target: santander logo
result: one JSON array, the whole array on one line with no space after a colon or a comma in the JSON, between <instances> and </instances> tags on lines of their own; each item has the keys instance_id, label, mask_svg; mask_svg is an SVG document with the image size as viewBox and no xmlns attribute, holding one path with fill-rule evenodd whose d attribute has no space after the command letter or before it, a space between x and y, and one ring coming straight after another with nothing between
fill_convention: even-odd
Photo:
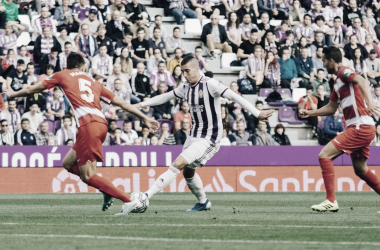
<instances>
[{"instance_id":1,"label":"santander logo","mask_svg":"<svg viewBox=\"0 0 380 250\"><path fill-rule=\"evenodd\" d=\"M224 178L219 169L219 167L216 171L216 178L215 175L212 179L212 184L209 184L204 187L205 192L234 192L234 188L226 183Z\"/></svg>"}]
</instances>

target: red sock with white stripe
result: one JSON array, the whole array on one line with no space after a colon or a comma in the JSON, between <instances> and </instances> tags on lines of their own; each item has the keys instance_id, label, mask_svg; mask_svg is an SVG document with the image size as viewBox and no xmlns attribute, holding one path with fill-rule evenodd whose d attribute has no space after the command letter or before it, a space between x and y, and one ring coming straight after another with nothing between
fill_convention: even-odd
<instances>
[{"instance_id":1,"label":"red sock with white stripe","mask_svg":"<svg viewBox=\"0 0 380 250\"><path fill-rule=\"evenodd\" d=\"M97 189L102 192L106 193L116 198L121 200L125 203L130 201L131 196L128 194L122 191L113 185L111 182L104 178L95 174L88 179L88 180L87 184Z\"/></svg>"},{"instance_id":2,"label":"red sock with white stripe","mask_svg":"<svg viewBox=\"0 0 380 250\"><path fill-rule=\"evenodd\" d=\"M376 193L380 194L380 180L374 173L369 170L368 169L366 173L361 175L359 174L356 175L359 177L367 183Z\"/></svg>"},{"instance_id":3,"label":"red sock with white stripe","mask_svg":"<svg viewBox=\"0 0 380 250\"><path fill-rule=\"evenodd\" d=\"M326 191L326 199L332 202L336 201L335 200L335 172L333 163L331 159L325 158L321 158L323 159L319 159L320 165L322 170L322 174Z\"/></svg>"}]
</instances>

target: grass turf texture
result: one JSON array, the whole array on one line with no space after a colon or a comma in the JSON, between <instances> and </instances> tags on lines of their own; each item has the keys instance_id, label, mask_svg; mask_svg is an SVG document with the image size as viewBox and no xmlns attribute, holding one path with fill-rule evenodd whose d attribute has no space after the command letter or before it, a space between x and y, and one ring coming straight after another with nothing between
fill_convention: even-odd
<instances>
[{"instance_id":1,"label":"grass turf texture","mask_svg":"<svg viewBox=\"0 0 380 250\"><path fill-rule=\"evenodd\" d=\"M161 193L152 198L148 210L143 214L131 214L127 216L112 216L121 210L121 201L115 201L114 205L106 212L101 212L102 194L0 194L0 249L40 249L189 249L337 249L380 249L380 240L378 236L380 231L379 197L373 192L356 192L336 193L341 210L337 213L324 213L312 212L309 207L324 200L324 193L209 193L208 197L212 202L212 210L207 212L184 212L195 203L192 193Z\"/></svg>"}]
</instances>

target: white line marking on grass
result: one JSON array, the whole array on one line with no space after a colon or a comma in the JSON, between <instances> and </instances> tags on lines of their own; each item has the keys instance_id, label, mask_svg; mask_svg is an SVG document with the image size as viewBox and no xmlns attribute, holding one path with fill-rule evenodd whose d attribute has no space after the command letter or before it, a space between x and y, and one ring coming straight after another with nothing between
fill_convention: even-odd
<instances>
[{"instance_id":1,"label":"white line marking on grass","mask_svg":"<svg viewBox=\"0 0 380 250\"><path fill-rule=\"evenodd\" d=\"M34 237L51 238L66 238L95 239L118 240L146 241L174 242L195 242L218 243L230 243L253 244L258 244L262 243L267 244L295 244L318 245L359 245L376 246L380 246L380 242L334 242L312 241L293 241L271 240L266 241L264 240L233 240L211 239L193 239L171 238L156 238L134 237L122 237L114 236L92 235L68 235L52 234L48 235L38 234L0 234L0 237Z\"/></svg>"},{"instance_id":2,"label":"white line marking on grass","mask_svg":"<svg viewBox=\"0 0 380 250\"><path fill-rule=\"evenodd\" d=\"M52 223L26 223L10 222L8 223L0 223L0 225L22 225L45 226L103 226L101 227L108 226L143 226L176 227L267 227L290 228L308 228L331 229L380 229L380 226L329 226L297 225L273 225L265 224L267 225L259 224L162 224L158 223L154 224L138 223L106 223L102 224L96 223L71 223L63 224L65 223L60 224Z\"/></svg>"}]
</instances>

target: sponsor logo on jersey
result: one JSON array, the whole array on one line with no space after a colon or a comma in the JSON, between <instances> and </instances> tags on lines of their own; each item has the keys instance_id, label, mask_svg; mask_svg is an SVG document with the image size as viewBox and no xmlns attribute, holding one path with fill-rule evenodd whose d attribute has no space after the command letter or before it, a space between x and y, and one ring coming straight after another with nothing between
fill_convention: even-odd
<instances>
[{"instance_id":1,"label":"sponsor logo on jersey","mask_svg":"<svg viewBox=\"0 0 380 250\"><path fill-rule=\"evenodd\" d=\"M353 73L355 73L350 69L345 69L343 72L343 76L344 74L347 78L348 77Z\"/></svg>"},{"instance_id":2,"label":"sponsor logo on jersey","mask_svg":"<svg viewBox=\"0 0 380 250\"><path fill-rule=\"evenodd\" d=\"M54 72L51 76L47 77L46 81L47 80L50 80L55 74Z\"/></svg>"},{"instance_id":3,"label":"sponsor logo on jersey","mask_svg":"<svg viewBox=\"0 0 380 250\"><path fill-rule=\"evenodd\" d=\"M201 90L199 90L199 98L203 98L203 91Z\"/></svg>"}]
</instances>

